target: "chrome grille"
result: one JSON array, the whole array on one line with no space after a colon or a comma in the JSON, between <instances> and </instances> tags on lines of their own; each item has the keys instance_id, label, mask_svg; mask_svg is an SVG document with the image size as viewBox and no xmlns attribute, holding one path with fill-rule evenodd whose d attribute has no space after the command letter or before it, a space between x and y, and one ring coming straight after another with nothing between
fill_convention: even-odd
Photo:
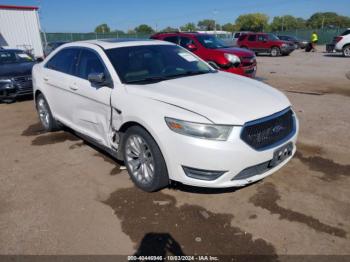
<instances>
[{"instance_id":1,"label":"chrome grille","mask_svg":"<svg viewBox=\"0 0 350 262\"><path fill-rule=\"evenodd\" d=\"M257 150L263 150L268 148L272 146L276 146L282 143L289 137L293 135L295 131L295 124L294 113L289 107L288 109L270 116L250 122L246 123L243 128L241 135L241 139L253 148Z\"/></svg>"}]
</instances>

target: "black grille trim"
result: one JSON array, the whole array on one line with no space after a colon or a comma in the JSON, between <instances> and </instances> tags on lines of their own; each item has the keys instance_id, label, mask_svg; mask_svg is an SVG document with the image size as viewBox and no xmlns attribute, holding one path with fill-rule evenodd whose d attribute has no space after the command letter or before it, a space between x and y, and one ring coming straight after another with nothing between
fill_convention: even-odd
<instances>
[{"instance_id":1,"label":"black grille trim","mask_svg":"<svg viewBox=\"0 0 350 262\"><path fill-rule=\"evenodd\" d=\"M256 150L261 151L269 149L280 145L289 139L295 134L296 130L296 125L294 113L290 107L286 109L273 115L249 122L244 125L241 134L241 139L251 147Z\"/></svg>"}]
</instances>

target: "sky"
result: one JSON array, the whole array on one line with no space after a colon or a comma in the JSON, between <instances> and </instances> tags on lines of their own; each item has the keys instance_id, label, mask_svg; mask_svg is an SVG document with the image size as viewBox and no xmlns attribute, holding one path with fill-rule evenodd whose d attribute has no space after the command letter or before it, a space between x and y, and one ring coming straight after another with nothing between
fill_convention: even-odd
<instances>
[{"instance_id":1,"label":"sky","mask_svg":"<svg viewBox=\"0 0 350 262\"><path fill-rule=\"evenodd\" d=\"M350 0L248 0L147 0L48 0L1 0L0 4L17 5L31 5L40 7L40 18L42 29L47 32L92 32L96 26L102 23L106 23L113 29L127 30L135 28L139 24L146 23L159 30L169 26L174 27L178 27L188 22L197 22L204 18L214 19L221 24L229 22L234 22L237 17L242 14L256 12L261 12L269 15L270 19L276 16L288 14L300 17L307 18L315 12L322 12L329 11L336 12L342 15L350 16Z\"/></svg>"}]
</instances>

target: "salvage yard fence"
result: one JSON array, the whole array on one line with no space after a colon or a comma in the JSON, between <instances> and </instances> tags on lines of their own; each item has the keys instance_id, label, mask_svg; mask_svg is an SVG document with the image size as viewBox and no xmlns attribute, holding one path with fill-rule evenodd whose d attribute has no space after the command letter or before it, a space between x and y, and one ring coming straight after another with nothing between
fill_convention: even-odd
<instances>
[{"instance_id":1,"label":"salvage yard fence","mask_svg":"<svg viewBox=\"0 0 350 262\"><path fill-rule=\"evenodd\" d=\"M306 40L310 40L312 32L316 32L318 34L319 40L318 44L327 44L332 42L334 37L342 33L347 29L345 28L328 28L326 29L314 29L316 30L310 29L299 29L293 30L281 31L273 32L274 34L279 35L288 35L297 37L300 39Z\"/></svg>"},{"instance_id":2,"label":"salvage yard fence","mask_svg":"<svg viewBox=\"0 0 350 262\"><path fill-rule=\"evenodd\" d=\"M66 41L70 42L73 41L77 41L97 39L117 38L146 39L151 35L143 34L125 34L117 32L112 32L110 33L42 33L42 39L44 44L49 42ZM301 39L309 40L313 32L316 31L319 37L319 44L324 44L331 43L334 37L340 34L346 30L346 28L336 28L332 29L326 28L328 29L301 29L282 31L273 32L274 34L279 35L286 35L295 36ZM222 38L227 40L231 38L232 40L232 35L218 35L219 38Z\"/></svg>"}]
</instances>

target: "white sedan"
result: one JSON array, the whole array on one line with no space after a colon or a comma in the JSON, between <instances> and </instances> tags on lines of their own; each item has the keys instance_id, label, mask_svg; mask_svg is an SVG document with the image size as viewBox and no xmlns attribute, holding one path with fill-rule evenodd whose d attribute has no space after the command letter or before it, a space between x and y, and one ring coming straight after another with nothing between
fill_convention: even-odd
<instances>
[{"instance_id":1,"label":"white sedan","mask_svg":"<svg viewBox=\"0 0 350 262\"><path fill-rule=\"evenodd\" d=\"M96 40L65 44L54 51L44 61L33 68L33 82L36 107L42 124L46 131L56 131L63 125L72 129L83 138L105 150L114 157L124 161L133 182L141 189L151 192L167 186L172 180L193 186L222 188L243 186L263 178L278 170L291 159L296 150L295 144L298 132L298 121L289 101L282 93L263 83L240 76L218 71L193 54L174 44L160 41Z\"/></svg>"}]
</instances>

